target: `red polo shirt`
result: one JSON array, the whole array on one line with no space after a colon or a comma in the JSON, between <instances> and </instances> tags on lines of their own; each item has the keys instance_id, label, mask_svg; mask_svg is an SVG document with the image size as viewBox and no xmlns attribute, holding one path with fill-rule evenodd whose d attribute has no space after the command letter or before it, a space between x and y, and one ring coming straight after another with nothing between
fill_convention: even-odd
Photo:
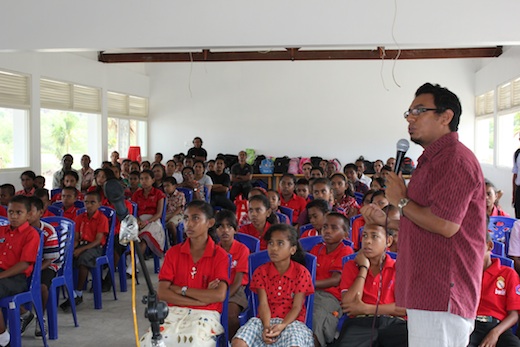
<instances>
[{"instance_id":1,"label":"red polo shirt","mask_svg":"<svg viewBox=\"0 0 520 347\"><path fill-rule=\"evenodd\" d=\"M429 232L415 224L406 217L406 207L400 220L399 239L399 254L396 270L396 304L401 307L420 310L449 312L473 320L476 314L481 287L483 260L485 250L486 210L486 200L484 179L479 163L472 152L458 141L458 133L451 132L427 146L418 161L418 165L411 178L407 194L410 199L421 206L429 207L434 215L460 225L459 231L450 238Z\"/></svg>"},{"instance_id":2,"label":"red polo shirt","mask_svg":"<svg viewBox=\"0 0 520 347\"><path fill-rule=\"evenodd\" d=\"M7 217L7 213L6 209L2 206L0 206L0 216Z\"/></svg>"},{"instance_id":3,"label":"red polo shirt","mask_svg":"<svg viewBox=\"0 0 520 347\"><path fill-rule=\"evenodd\" d=\"M234 282L237 271L243 273L241 285L245 286L249 283L248 276L248 258L250 253L249 248L240 242L236 240L234 240L231 246L229 253L232 257L231 271L230 284Z\"/></svg>"},{"instance_id":4,"label":"red polo shirt","mask_svg":"<svg viewBox=\"0 0 520 347\"><path fill-rule=\"evenodd\" d=\"M144 190L141 188L134 193L131 200L138 204L138 215L140 216L146 214L153 215L157 213L157 205L160 200L165 198L165 194L160 190L156 188L152 187L147 197L144 196Z\"/></svg>"},{"instance_id":5,"label":"red polo shirt","mask_svg":"<svg viewBox=\"0 0 520 347\"><path fill-rule=\"evenodd\" d=\"M291 260L288 270L282 276L271 261L258 267L254 272L250 287L253 292L258 293L258 289L263 288L266 292L271 314L271 318L284 318L291 309L293 304L293 296L297 293L303 293L307 295L314 293L314 288L309 271L302 265ZM296 320L298 320L305 323L306 309L304 303Z\"/></svg>"},{"instance_id":6,"label":"red polo shirt","mask_svg":"<svg viewBox=\"0 0 520 347\"><path fill-rule=\"evenodd\" d=\"M518 275L512 268L501 265L499 259L492 259L492 265L484 271L483 276L480 301L476 315L491 316L502 321L507 315L509 311L520 310L520 283Z\"/></svg>"},{"instance_id":7,"label":"red polo shirt","mask_svg":"<svg viewBox=\"0 0 520 347\"><path fill-rule=\"evenodd\" d=\"M267 248L267 241L263 239L266 232L269 228L271 226L269 222L266 222L262 235L260 235L260 234L253 224L247 224L242 226L239 231L241 233L247 234L257 238L260 240L260 250L266 250Z\"/></svg>"},{"instance_id":8,"label":"red polo shirt","mask_svg":"<svg viewBox=\"0 0 520 347\"><path fill-rule=\"evenodd\" d=\"M24 189L20 190L15 193L15 195L32 196L34 195L35 189L34 187L27 191Z\"/></svg>"},{"instance_id":9,"label":"red polo shirt","mask_svg":"<svg viewBox=\"0 0 520 347\"><path fill-rule=\"evenodd\" d=\"M395 262L391 257L387 255L384 263L382 272L374 276L370 270L368 271L363 291L362 301L367 304L375 305L377 301L381 278L382 273L381 297L380 298L379 304L390 304L395 302L395 280ZM350 259L345 265L343 269L341 282L340 283L340 288L342 292L347 291L351 287L359 273L359 270L355 261Z\"/></svg>"},{"instance_id":10,"label":"red polo shirt","mask_svg":"<svg viewBox=\"0 0 520 347\"><path fill-rule=\"evenodd\" d=\"M207 289L210 282L216 279L219 279L229 283L228 272L229 261L228 254L223 248L217 246L212 239L208 237L207 244L202 258L195 264L190 251L190 240L189 238L183 243L170 248L167 252L162 266L158 276L159 281L167 281L178 286L187 286L190 288ZM189 308L208 310L212 310L222 312L222 303L218 302L202 306L185 306ZM175 305L168 303L169 307Z\"/></svg>"},{"instance_id":11,"label":"red polo shirt","mask_svg":"<svg viewBox=\"0 0 520 347\"><path fill-rule=\"evenodd\" d=\"M62 192L60 192L56 194L51 198L51 203L62 201ZM84 200L84 196L82 192L77 189L76 190L76 200L82 201Z\"/></svg>"},{"instance_id":12,"label":"red polo shirt","mask_svg":"<svg viewBox=\"0 0 520 347\"><path fill-rule=\"evenodd\" d=\"M293 192L293 196L290 199L286 201L280 193L280 205L286 207L293 209L293 218L292 222L293 224L297 223L300 213L306 209L306 204L307 204L306 200L299 196L294 193Z\"/></svg>"},{"instance_id":13,"label":"red polo shirt","mask_svg":"<svg viewBox=\"0 0 520 347\"><path fill-rule=\"evenodd\" d=\"M78 208L74 206L71 207L65 210L63 207L64 212L63 213L63 217L70 219L74 221L77 215Z\"/></svg>"},{"instance_id":14,"label":"red polo shirt","mask_svg":"<svg viewBox=\"0 0 520 347\"><path fill-rule=\"evenodd\" d=\"M23 272L27 278L31 275L37 255L40 242L40 236L38 232L26 222L17 228L12 229L10 225L0 226L0 269L7 270L19 262L27 262L31 265Z\"/></svg>"},{"instance_id":15,"label":"red polo shirt","mask_svg":"<svg viewBox=\"0 0 520 347\"><path fill-rule=\"evenodd\" d=\"M108 219L101 211L97 210L91 218L89 218L87 212L79 215L76 219L76 227L75 231L79 233L80 241L94 242L98 233L103 233L104 237L102 238L101 245L105 245L106 239L106 235L108 235L109 230L109 226Z\"/></svg>"},{"instance_id":16,"label":"red polo shirt","mask_svg":"<svg viewBox=\"0 0 520 347\"><path fill-rule=\"evenodd\" d=\"M341 275L343 268L342 263L343 257L352 254L353 252L352 248L346 245L341 242L336 249L329 253L327 253L326 244L323 242L313 247L309 253L313 254L317 257L316 280L323 280L331 277L333 272L339 272ZM333 295L339 300L341 300L341 292L338 284L338 286L322 289L326 292L328 292Z\"/></svg>"},{"instance_id":17,"label":"red polo shirt","mask_svg":"<svg viewBox=\"0 0 520 347\"><path fill-rule=\"evenodd\" d=\"M358 218L353 221L352 225L351 240L353 242L354 248L355 249L357 250L361 248L360 228L365 226L365 221L363 217L362 216Z\"/></svg>"}]
</instances>

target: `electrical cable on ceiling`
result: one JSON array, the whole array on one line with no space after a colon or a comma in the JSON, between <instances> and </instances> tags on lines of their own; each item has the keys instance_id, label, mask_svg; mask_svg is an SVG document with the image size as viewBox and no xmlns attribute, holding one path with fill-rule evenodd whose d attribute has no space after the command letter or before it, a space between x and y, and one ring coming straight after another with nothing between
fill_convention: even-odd
<instances>
[{"instance_id":1,"label":"electrical cable on ceiling","mask_svg":"<svg viewBox=\"0 0 520 347\"><path fill-rule=\"evenodd\" d=\"M381 60L380 76L383 86L383 87L386 91L390 91L389 90L386 86L383 75L384 65L384 59L386 54L385 51L384 47L379 47L380 51L382 62Z\"/></svg>"},{"instance_id":2,"label":"electrical cable on ceiling","mask_svg":"<svg viewBox=\"0 0 520 347\"><path fill-rule=\"evenodd\" d=\"M396 56L393 60L392 75L394 83L400 88L401 87L396 80L395 75L395 69L396 63L399 58L401 54L401 49L396 39L395 38L395 32L394 34L397 14L397 0L394 0L394 14L391 33L392 34L392 38L394 42L398 49L398 52Z\"/></svg>"}]
</instances>

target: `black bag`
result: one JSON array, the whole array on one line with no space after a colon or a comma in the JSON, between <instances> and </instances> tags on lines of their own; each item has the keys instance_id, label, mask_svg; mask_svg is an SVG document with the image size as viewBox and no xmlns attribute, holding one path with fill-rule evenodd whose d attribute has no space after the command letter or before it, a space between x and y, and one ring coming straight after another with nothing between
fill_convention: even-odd
<instances>
[{"instance_id":1,"label":"black bag","mask_svg":"<svg viewBox=\"0 0 520 347\"><path fill-rule=\"evenodd\" d=\"M320 162L324 159L323 158L318 156L312 156L314 157L310 157L311 163L313 167L319 167Z\"/></svg>"},{"instance_id":2,"label":"black bag","mask_svg":"<svg viewBox=\"0 0 520 347\"><path fill-rule=\"evenodd\" d=\"M255 160L253 164L253 173L256 174L260 174L260 165L262 161L262 160L266 159L266 156L264 155L258 155Z\"/></svg>"},{"instance_id":3,"label":"black bag","mask_svg":"<svg viewBox=\"0 0 520 347\"><path fill-rule=\"evenodd\" d=\"M231 168L234 164L238 163L238 155L229 154L225 154L227 155L224 155L224 160L227 168Z\"/></svg>"},{"instance_id":4,"label":"black bag","mask_svg":"<svg viewBox=\"0 0 520 347\"><path fill-rule=\"evenodd\" d=\"M279 157L275 159L274 164L274 173L280 173L282 174L287 173L288 167L290 160L291 159L287 156L283 156L285 157Z\"/></svg>"}]
</instances>

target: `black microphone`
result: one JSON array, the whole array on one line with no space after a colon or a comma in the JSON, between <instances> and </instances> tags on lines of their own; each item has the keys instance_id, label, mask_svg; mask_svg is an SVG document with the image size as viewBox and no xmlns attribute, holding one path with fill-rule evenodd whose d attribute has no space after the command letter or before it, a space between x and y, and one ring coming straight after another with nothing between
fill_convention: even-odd
<instances>
[{"instance_id":1,"label":"black microphone","mask_svg":"<svg viewBox=\"0 0 520 347\"><path fill-rule=\"evenodd\" d=\"M124 202L125 199L124 194L124 189L118 179L113 178L106 181L103 188L104 188L105 195L110 202L113 206L119 219L122 220L129 214L129 212Z\"/></svg>"},{"instance_id":2,"label":"black microphone","mask_svg":"<svg viewBox=\"0 0 520 347\"><path fill-rule=\"evenodd\" d=\"M406 153L409 148L409 141L405 139L401 139L397 142L396 149L397 147L396 159L394 167L394 172L398 175L401 169L401 165L405 157Z\"/></svg>"}]
</instances>

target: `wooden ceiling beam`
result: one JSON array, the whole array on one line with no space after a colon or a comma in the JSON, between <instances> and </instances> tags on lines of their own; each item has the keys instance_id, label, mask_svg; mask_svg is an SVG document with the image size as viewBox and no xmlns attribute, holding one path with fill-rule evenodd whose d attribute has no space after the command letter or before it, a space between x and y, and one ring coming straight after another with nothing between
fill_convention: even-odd
<instances>
[{"instance_id":1,"label":"wooden ceiling beam","mask_svg":"<svg viewBox=\"0 0 520 347\"><path fill-rule=\"evenodd\" d=\"M383 46L373 50L302 50L298 48L288 48L284 51L248 52L215 52L205 49L201 52L151 52L119 53L111 53L99 52L98 61L106 63L150 63L173 62L226 62L249 61L286 61L309 60L362 60L391 59L407 60L412 59L443 59L466 58L486 58L497 57L502 54L502 46L494 47L456 48L417 49L385 50Z\"/></svg>"}]
</instances>

